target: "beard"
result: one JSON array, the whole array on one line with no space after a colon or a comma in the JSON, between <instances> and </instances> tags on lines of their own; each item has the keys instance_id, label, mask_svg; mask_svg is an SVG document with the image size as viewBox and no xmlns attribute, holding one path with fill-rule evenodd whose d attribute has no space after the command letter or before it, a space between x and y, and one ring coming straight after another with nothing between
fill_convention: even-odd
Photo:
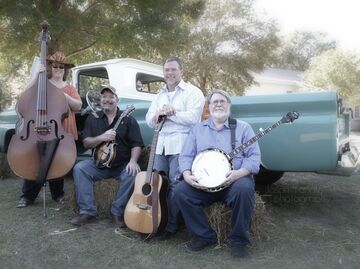
<instances>
[{"instance_id":1,"label":"beard","mask_svg":"<svg viewBox=\"0 0 360 269\"><path fill-rule=\"evenodd\" d=\"M228 118L230 114L230 110L225 111L223 110L214 110L211 114L212 117L219 120L224 120L224 121Z\"/></svg>"},{"instance_id":2,"label":"beard","mask_svg":"<svg viewBox=\"0 0 360 269\"><path fill-rule=\"evenodd\" d=\"M112 104L106 103L104 104L102 104L102 110L106 113L113 112L116 108L116 106Z\"/></svg>"}]
</instances>

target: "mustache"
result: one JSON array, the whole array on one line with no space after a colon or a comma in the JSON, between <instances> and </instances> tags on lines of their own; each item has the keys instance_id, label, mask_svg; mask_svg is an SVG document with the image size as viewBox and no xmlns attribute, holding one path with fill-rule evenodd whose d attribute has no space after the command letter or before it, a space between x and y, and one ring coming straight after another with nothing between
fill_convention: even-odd
<instances>
[{"instance_id":1,"label":"mustache","mask_svg":"<svg viewBox=\"0 0 360 269\"><path fill-rule=\"evenodd\" d=\"M102 104L111 104L111 105L115 103L114 101L102 101Z\"/></svg>"}]
</instances>

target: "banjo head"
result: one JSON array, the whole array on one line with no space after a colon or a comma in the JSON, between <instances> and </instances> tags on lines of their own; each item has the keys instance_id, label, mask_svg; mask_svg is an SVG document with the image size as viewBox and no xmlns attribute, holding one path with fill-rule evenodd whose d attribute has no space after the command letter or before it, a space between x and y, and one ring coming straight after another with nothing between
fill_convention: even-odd
<instances>
[{"instance_id":1,"label":"banjo head","mask_svg":"<svg viewBox=\"0 0 360 269\"><path fill-rule=\"evenodd\" d=\"M231 169L231 165L227 157L221 150L217 149L210 149L202 152L196 157L192 165L192 174L198 179L198 183L208 188L215 188L222 184L226 181L226 175Z\"/></svg>"}]
</instances>

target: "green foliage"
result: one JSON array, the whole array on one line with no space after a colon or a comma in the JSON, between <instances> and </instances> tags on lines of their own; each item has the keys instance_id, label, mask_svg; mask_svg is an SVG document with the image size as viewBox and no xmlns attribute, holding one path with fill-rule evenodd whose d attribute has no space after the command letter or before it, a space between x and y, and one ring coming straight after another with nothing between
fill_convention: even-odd
<instances>
[{"instance_id":1,"label":"green foliage","mask_svg":"<svg viewBox=\"0 0 360 269\"><path fill-rule=\"evenodd\" d=\"M357 54L350 52L334 49L335 50L330 50L323 53L319 56L314 58L311 63L309 68L305 73L304 79L306 83L322 88L335 90L349 102L353 102L359 98L354 99L354 96L359 96L360 92L360 58Z\"/></svg>"},{"instance_id":2,"label":"green foliage","mask_svg":"<svg viewBox=\"0 0 360 269\"><path fill-rule=\"evenodd\" d=\"M0 111L1 111L5 108L11 104L12 97L11 92L9 89L9 86L6 79L5 78L0 76Z\"/></svg>"},{"instance_id":3,"label":"green foliage","mask_svg":"<svg viewBox=\"0 0 360 269\"><path fill-rule=\"evenodd\" d=\"M102 1L90 0L34 0L30 1L24 0L17 1L9 0L2 0L2 7L0 11L0 30L2 34L2 41L0 41L0 47L4 55L8 55L7 62L31 62L34 56L39 54L39 43L37 42L40 30L39 25L45 18L50 24L49 30L52 38L49 45L49 53L59 50L64 51L66 55L70 56L73 62L82 63L122 56L131 57L146 56L148 51L153 55L167 55L170 48L185 44L188 33L188 25L201 11L203 4L203 0L185 0L179 1L157 0L106 0Z\"/></svg>"},{"instance_id":4,"label":"green foliage","mask_svg":"<svg viewBox=\"0 0 360 269\"><path fill-rule=\"evenodd\" d=\"M272 60L274 51L279 43L275 24L271 21L264 21L257 18L252 7L255 0L226 0L222 1L210 0L106 0L102 1L90 0L39 0L25 1L2 0L2 7L0 11L0 31L3 37L0 41L0 49L3 54L2 61L7 64L9 73L15 75L17 70L26 69L40 50L38 40L40 29L39 25L42 20L48 19L51 38L49 45L49 53L59 50L63 50L71 62L80 64L120 57L133 57L161 64L164 58L172 53L179 56L185 61L185 77L195 83L206 93L212 88L223 87L233 94L242 94L243 90L254 81L248 70L259 71ZM201 13L202 15L195 28L193 22Z\"/></svg>"},{"instance_id":5,"label":"green foliage","mask_svg":"<svg viewBox=\"0 0 360 269\"><path fill-rule=\"evenodd\" d=\"M284 39L283 44L279 48L277 52L277 57L274 64L271 66L279 68L297 70L302 71L306 70L309 66L310 62L312 58L319 55L323 52L332 49L336 48L336 42L334 41L328 40L327 35L323 33L317 32L296 31L291 35Z\"/></svg>"},{"instance_id":6,"label":"green foliage","mask_svg":"<svg viewBox=\"0 0 360 269\"><path fill-rule=\"evenodd\" d=\"M226 0L222 1L208 0L206 5L206 9L200 18L196 27L191 31L190 38L190 42L186 49L180 53L186 64L185 72L185 76L199 86L206 95L210 89L221 87L225 89L232 94L241 95L246 87L253 83L253 77L249 74L249 70L256 71L262 70L264 66L272 58L272 53L278 45L279 41L276 34L277 30L272 22L263 21L257 18L252 8L254 0Z\"/></svg>"}]
</instances>

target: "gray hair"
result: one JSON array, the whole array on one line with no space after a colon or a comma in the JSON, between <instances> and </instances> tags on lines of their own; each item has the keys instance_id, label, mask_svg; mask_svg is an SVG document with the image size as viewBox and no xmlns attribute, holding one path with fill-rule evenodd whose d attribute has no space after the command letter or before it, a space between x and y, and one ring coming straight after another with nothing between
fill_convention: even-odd
<instances>
[{"instance_id":1,"label":"gray hair","mask_svg":"<svg viewBox=\"0 0 360 269\"><path fill-rule=\"evenodd\" d=\"M211 99L214 94L219 94L226 98L227 101L230 105L231 103L230 95L225 91L221 89L216 89L212 91L211 91L209 95L208 95L206 99L209 105L210 103Z\"/></svg>"}]
</instances>

